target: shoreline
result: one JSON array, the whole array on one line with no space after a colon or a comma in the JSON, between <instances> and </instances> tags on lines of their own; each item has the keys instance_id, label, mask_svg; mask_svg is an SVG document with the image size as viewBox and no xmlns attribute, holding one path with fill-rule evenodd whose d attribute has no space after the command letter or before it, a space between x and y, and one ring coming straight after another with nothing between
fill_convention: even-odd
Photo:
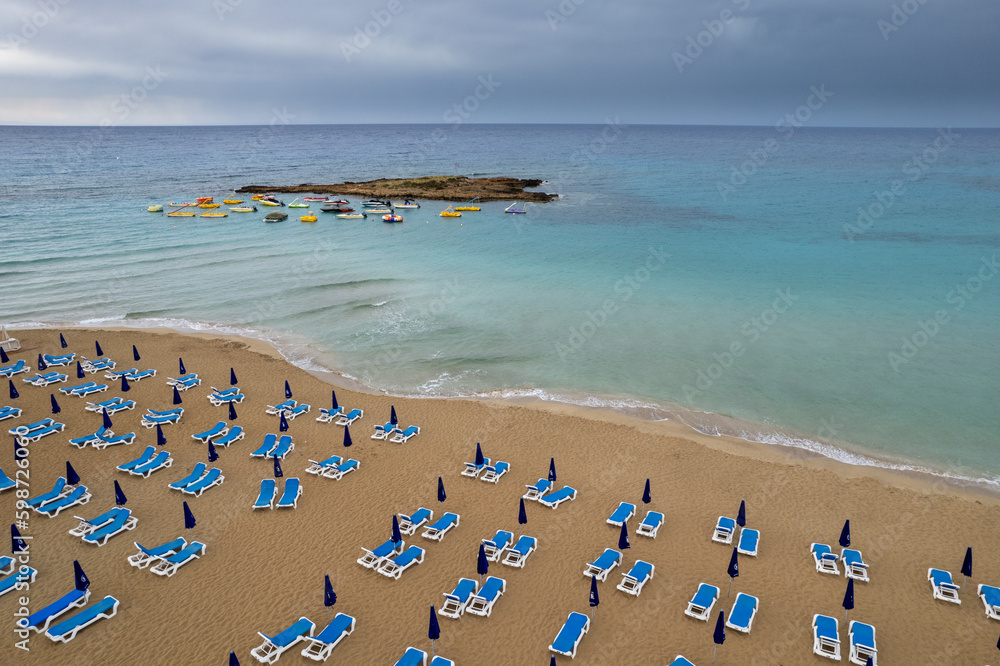
<instances>
[{"instance_id":1,"label":"shoreline","mask_svg":"<svg viewBox=\"0 0 1000 666\"><path fill-rule=\"evenodd\" d=\"M49 330L60 327L77 330L142 331L165 334L170 333L207 340L238 341L252 351L282 360L339 389L370 395L405 399L479 402L496 405L515 405L549 413L569 415L632 427L656 435L681 438L721 452L779 464L801 464L811 468L833 471L844 478L872 477L882 482L926 493L955 493L966 497L987 498L1000 501L1000 489L984 477L976 478L910 461L880 458L844 442L818 442L788 430L779 430L789 438L829 446L854 462L803 446L759 441L736 435L704 433L675 415L662 419L645 418L624 412L606 404L590 405L566 400L540 398L535 395L496 396L499 390L470 395L452 396L396 393L370 386L338 370L318 365L313 358L306 368L292 360L271 340L222 331L166 326L98 326L87 324L55 324L37 328L7 328L22 331ZM751 425L764 425L745 422L723 415L687 410L690 415L698 414Z\"/></svg>"}]
</instances>

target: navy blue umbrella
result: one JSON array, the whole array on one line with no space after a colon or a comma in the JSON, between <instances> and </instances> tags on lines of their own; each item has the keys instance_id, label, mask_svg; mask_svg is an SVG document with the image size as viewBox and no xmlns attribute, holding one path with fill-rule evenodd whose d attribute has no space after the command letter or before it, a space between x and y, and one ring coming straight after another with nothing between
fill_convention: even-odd
<instances>
[{"instance_id":1,"label":"navy blue umbrella","mask_svg":"<svg viewBox=\"0 0 1000 666\"><path fill-rule=\"evenodd\" d=\"M713 640L715 644L715 648L713 652L713 662L714 664L718 646L723 644L726 638L724 616L724 611L720 610L714 632L713 633Z\"/></svg>"},{"instance_id":2,"label":"navy blue umbrella","mask_svg":"<svg viewBox=\"0 0 1000 666\"><path fill-rule=\"evenodd\" d=\"M292 392L290 388L289 384L287 380L285 380L284 387L285 398L287 399L291 399L292 397Z\"/></svg>"},{"instance_id":3,"label":"navy blue umbrella","mask_svg":"<svg viewBox=\"0 0 1000 666\"><path fill-rule=\"evenodd\" d=\"M97 356L100 357L104 356L104 353L98 341L95 340L95 348Z\"/></svg>"},{"instance_id":4,"label":"navy blue umbrella","mask_svg":"<svg viewBox=\"0 0 1000 666\"><path fill-rule=\"evenodd\" d=\"M520 503L518 519L519 525L521 525L521 534L523 537L523 525L527 523L527 519L524 502L524 498L522 496L520 499Z\"/></svg>"},{"instance_id":5,"label":"navy blue umbrella","mask_svg":"<svg viewBox=\"0 0 1000 666\"><path fill-rule=\"evenodd\" d=\"M964 560L962 565L961 572L965 578L972 576L972 550L971 546L967 548ZM963 592L965 587L965 580L963 580Z\"/></svg>"},{"instance_id":6,"label":"navy blue umbrella","mask_svg":"<svg viewBox=\"0 0 1000 666\"><path fill-rule=\"evenodd\" d=\"M117 506L123 506L127 503L127 499L117 480L114 481L115 495L115 501Z\"/></svg>"},{"instance_id":7,"label":"navy blue umbrella","mask_svg":"<svg viewBox=\"0 0 1000 666\"><path fill-rule=\"evenodd\" d=\"M65 348L64 349L68 347L68 345L62 333L59 334L61 348Z\"/></svg>"},{"instance_id":8,"label":"navy blue umbrella","mask_svg":"<svg viewBox=\"0 0 1000 666\"><path fill-rule=\"evenodd\" d=\"M284 432L288 431L289 427L284 410L280 414L279 431Z\"/></svg>"},{"instance_id":9,"label":"navy blue umbrella","mask_svg":"<svg viewBox=\"0 0 1000 666\"><path fill-rule=\"evenodd\" d=\"M475 464L477 467L483 467L485 460L481 450L480 442L477 442L477 445L475 457Z\"/></svg>"},{"instance_id":10,"label":"navy blue umbrella","mask_svg":"<svg viewBox=\"0 0 1000 666\"><path fill-rule=\"evenodd\" d=\"M428 632L428 637L431 641L432 649L432 658L434 653L433 642L440 637L440 630L434 605L431 605L430 610L430 616Z\"/></svg>"},{"instance_id":11,"label":"navy blue umbrella","mask_svg":"<svg viewBox=\"0 0 1000 666\"><path fill-rule=\"evenodd\" d=\"M591 576L591 582L589 598L589 604L592 610L592 614L591 618L593 619L594 615L594 610L600 603L596 576Z\"/></svg>"},{"instance_id":12,"label":"navy blue umbrella","mask_svg":"<svg viewBox=\"0 0 1000 666\"><path fill-rule=\"evenodd\" d=\"M845 594L842 605L846 609L845 616L845 623L850 611L855 606L854 599L854 578L849 578Z\"/></svg>"},{"instance_id":13,"label":"navy blue umbrella","mask_svg":"<svg viewBox=\"0 0 1000 666\"><path fill-rule=\"evenodd\" d=\"M446 500L446 496L443 481L439 475L438 482L438 488L437 493L439 502L443 502Z\"/></svg>"},{"instance_id":14,"label":"navy blue umbrella","mask_svg":"<svg viewBox=\"0 0 1000 666\"><path fill-rule=\"evenodd\" d=\"M76 377L80 379L84 378L85 374L82 368L80 361L76 361Z\"/></svg>"},{"instance_id":15,"label":"navy blue umbrella","mask_svg":"<svg viewBox=\"0 0 1000 666\"><path fill-rule=\"evenodd\" d=\"M276 454L273 458L274 466L274 474L275 478L279 478L283 477L283 472L281 466L279 457Z\"/></svg>"},{"instance_id":16,"label":"navy blue umbrella","mask_svg":"<svg viewBox=\"0 0 1000 666\"><path fill-rule=\"evenodd\" d=\"M39 372L47 369L47 365L44 360L41 353L39 353L37 359L37 364Z\"/></svg>"},{"instance_id":17,"label":"navy blue umbrella","mask_svg":"<svg viewBox=\"0 0 1000 666\"><path fill-rule=\"evenodd\" d=\"M230 376L230 382L231 386L235 386L238 382L237 378L235 374L234 368L231 367Z\"/></svg>"},{"instance_id":18,"label":"navy blue umbrella","mask_svg":"<svg viewBox=\"0 0 1000 666\"><path fill-rule=\"evenodd\" d=\"M851 546L850 519L846 520L839 539L839 543L842 547L847 548Z\"/></svg>"},{"instance_id":19,"label":"navy blue umbrella","mask_svg":"<svg viewBox=\"0 0 1000 666\"><path fill-rule=\"evenodd\" d=\"M157 424L156 427L157 436L156 443L161 446L166 445L167 441L163 432L160 424Z\"/></svg>"},{"instance_id":20,"label":"navy blue umbrella","mask_svg":"<svg viewBox=\"0 0 1000 666\"><path fill-rule=\"evenodd\" d=\"M8 363L9 362L9 358L5 351L1 346L0 348L0 362L4 363Z\"/></svg>"},{"instance_id":21,"label":"navy blue umbrella","mask_svg":"<svg viewBox=\"0 0 1000 666\"><path fill-rule=\"evenodd\" d=\"M196 526L196 521L186 501L183 502L184 520L185 528L191 530Z\"/></svg>"},{"instance_id":22,"label":"navy blue umbrella","mask_svg":"<svg viewBox=\"0 0 1000 666\"><path fill-rule=\"evenodd\" d=\"M231 400L228 404L228 420L233 420L237 419L237 414L234 403Z\"/></svg>"},{"instance_id":23,"label":"navy blue umbrella","mask_svg":"<svg viewBox=\"0 0 1000 666\"><path fill-rule=\"evenodd\" d=\"M113 427L112 421L108 413L106 408L102 408L102 424L104 428L109 429Z\"/></svg>"},{"instance_id":24,"label":"navy blue umbrella","mask_svg":"<svg viewBox=\"0 0 1000 666\"><path fill-rule=\"evenodd\" d=\"M90 585L89 579L84 572L78 561L74 559L74 567L75 589L81 591L88 589Z\"/></svg>"},{"instance_id":25,"label":"navy blue umbrella","mask_svg":"<svg viewBox=\"0 0 1000 666\"><path fill-rule=\"evenodd\" d=\"M182 404L182 400L180 394L176 385L173 388L173 399L172 404L177 405Z\"/></svg>"},{"instance_id":26,"label":"navy blue umbrella","mask_svg":"<svg viewBox=\"0 0 1000 666\"><path fill-rule=\"evenodd\" d=\"M550 458L550 465L548 475L548 481L554 484L556 481L556 473L554 461L554 458Z\"/></svg>"},{"instance_id":27,"label":"navy blue umbrella","mask_svg":"<svg viewBox=\"0 0 1000 666\"><path fill-rule=\"evenodd\" d=\"M77 485L80 481L80 477L72 466L69 461L66 461L66 473L67 485Z\"/></svg>"},{"instance_id":28,"label":"navy blue umbrella","mask_svg":"<svg viewBox=\"0 0 1000 666\"><path fill-rule=\"evenodd\" d=\"M240 662L232 650L229 657L229 666L240 666Z\"/></svg>"},{"instance_id":29,"label":"navy blue umbrella","mask_svg":"<svg viewBox=\"0 0 1000 666\"><path fill-rule=\"evenodd\" d=\"M179 358L179 371L182 376L186 374L187 374L185 366L182 358L180 356Z\"/></svg>"},{"instance_id":30,"label":"navy blue umbrella","mask_svg":"<svg viewBox=\"0 0 1000 666\"><path fill-rule=\"evenodd\" d=\"M54 415L60 413L61 409L54 395L55 394L50 394L51 412Z\"/></svg>"},{"instance_id":31,"label":"navy blue umbrella","mask_svg":"<svg viewBox=\"0 0 1000 666\"><path fill-rule=\"evenodd\" d=\"M15 524L11 523L12 554L15 554L27 551L28 549L26 542L21 535Z\"/></svg>"},{"instance_id":32,"label":"navy blue umbrella","mask_svg":"<svg viewBox=\"0 0 1000 666\"><path fill-rule=\"evenodd\" d=\"M398 423L398 419L395 411L394 406L391 406L391 410L390 421L394 426L399 424Z\"/></svg>"},{"instance_id":33,"label":"navy blue umbrella","mask_svg":"<svg viewBox=\"0 0 1000 666\"><path fill-rule=\"evenodd\" d=\"M650 481L647 477L645 484L642 499L643 504L645 505L651 502L650 485Z\"/></svg>"},{"instance_id":34,"label":"navy blue umbrella","mask_svg":"<svg viewBox=\"0 0 1000 666\"><path fill-rule=\"evenodd\" d=\"M739 575L738 553L736 547L734 546L727 572L730 578L730 582L729 591L727 591L727 598L731 591L732 580Z\"/></svg>"},{"instance_id":35,"label":"navy blue umbrella","mask_svg":"<svg viewBox=\"0 0 1000 666\"><path fill-rule=\"evenodd\" d=\"M128 392L131 388L127 379L127 375L121 375L121 392Z\"/></svg>"},{"instance_id":36,"label":"navy blue umbrella","mask_svg":"<svg viewBox=\"0 0 1000 666\"><path fill-rule=\"evenodd\" d=\"M345 426L343 443L344 447L348 447L352 446L353 442L349 430L349 426Z\"/></svg>"},{"instance_id":37,"label":"navy blue umbrella","mask_svg":"<svg viewBox=\"0 0 1000 666\"><path fill-rule=\"evenodd\" d=\"M141 360L140 355L135 345L132 345L133 357L135 361L137 361Z\"/></svg>"},{"instance_id":38,"label":"navy blue umbrella","mask_svg":"<svg viewBox=\"0 0 1000 666\"><path fill-rule=\"evenodd\" d=\"M336 395L335 390L331 390L332 400L332 405L331 410L336 410L339 406Z\"/></svg>"},{"instance_id":39,"label":"navy blue umbrella","mask_svg":"<svg viewBox=\"0 0 1000 666\"><path fill-rule=\"evenodd\" d=\"M330 608L337 602L337 597L332 585L328 574L325 575L324 600L324 604L328 611L328 622L330 615Z\"/></svg>"},{"instance_id":40,"label":"navy blue umbrella","mask_svg":"<svg viewBox=\"0 0 1000 666\"><path fill-rule=\"evenodd\" d=\"M869 656L866 661L866 666L874 666L873 657ZM1000 640L998 640L998 645L1000 645Z\"/></svg>"},{"instance_id":41,"label":"navy blue umbrella","mask_svg":"<svg viewBox=\"0 0 1000 666\"><path fill-rule=\"evenodd\" d=\"M482 577L488 573L489 567L489 561L485 552L484 544L480 542L477 564L477 572L480 576L480 586L482 583Z\"/></svg>"},{"instance_id":42,"label":"navy blue umbrella","mask_svg":"<svg viewBox=\"0 0 1000 666\"><path fill-rule=\"evenodd\" d=\"M398 521L398 517L394 514L393 516L391 532L391 541L396 544L400 543L402 541L402 537Z\"/></svg>"},{"instance_id":43,"label":"navy blue umbrella","mask_svg":"<svg viewBox=\"0 0 1000 666\"><path fill-rule=\"evenodd\" d=\"M19 398L19 393L16 388L12 380L9 379L9 396L11 400Z\"/></svg>"},{"instance_id":44,"label":"navy blue umbrella","mask_svg":"<svg viewBox=\"0 0 1000 666\"><path fill-rule=\"evenodd\" d=\"M623 521L618 542L619 549L629 549L630 545L628 535L628 530L627 521Z\"/></svg>"},{"instance_id":45,"label":"navy blue umbrella","mask_svg":"<svg viewBox=\"0 0 1000 666\"><path fill-rule=\"evenodd\" d=\"M550 666L556 666L556 660L554 655L552 655L550 661Z\"/></svg>"},{"instance_id":46,"label":"navy blue umbrella","mask_svg":"<svg viewBox=\"0 0 1000 666\"><path fill-rule=\"evenodd\" d=\"M745 527L746 523L746 511L745 500L741 500L741 502L736 521L740 527Z\"/></svg>"},{"instance_id":47,"label":"navy blue umbrella","mask_svg":"<svg viewBox=\"0 0 1000 666\"><path fill-rule=\"evenodd\" d=\"M208 462L211 463L215 461L219 458L217 451L215 448L213 443L210 440L208 443Z\"/></svg>"}]
</instances>

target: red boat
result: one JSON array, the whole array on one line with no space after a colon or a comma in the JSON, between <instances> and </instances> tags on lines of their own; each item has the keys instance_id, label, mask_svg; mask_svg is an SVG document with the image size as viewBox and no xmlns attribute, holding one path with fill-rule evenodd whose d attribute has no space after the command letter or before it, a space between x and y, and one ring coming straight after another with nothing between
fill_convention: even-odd
<instances>
[{"instance_id":1,"label":"red boat","mask_svg":"<svg viewBox=\"0 0 1000 666\"><path fill-rule=\"evenodd\" d=\"M350 203L345 199L334 200L332 199L325 199L324 198L323 203L332 204L339 204L344 205Z\"/></svg>"},{"instance_id":2,"label":"red boat","mask_svg":"<svg viewBox=\"0 0 1000 666\"><path fill-rule=\"evenodd\" d=\"M303 200L306 201L312 201L325 202L327 201L325 197L304 197Z\"/></svg>"},{"instance_id":3,"label":"red boat","mask_svg":"<svg viewBox=\"0 0 1000 666\"><path fill-rule=\"evenodd\" d=\"M214 198L215 197L200 197L195 199L198 204L207 203L212 203Z\"/></svg>"}]
</instances>

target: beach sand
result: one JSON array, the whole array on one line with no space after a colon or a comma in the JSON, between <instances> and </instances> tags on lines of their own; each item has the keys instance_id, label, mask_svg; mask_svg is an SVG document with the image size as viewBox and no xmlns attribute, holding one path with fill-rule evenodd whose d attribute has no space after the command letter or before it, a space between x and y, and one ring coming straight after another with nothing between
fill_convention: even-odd
<instances>
[{"instance_id":1,"label":"beach sand","mask_svg":"<svg viewBox=\"0 0 1000 666\"><path fill-rule=\"evenodd\" d=\"M115 433L137 432L134 445L78 450L66 441L97 429L101 417L84 410L85 399L62 396L55 388L77 383L71 366L69 383L41 389L17 381L21 396L22 418L3 422L2 468L13 477L10 426L49 417L49 393L57 394L67 432L29 445L31 495L48 490L70 460L94 499L51 519L32 513L30 563L40 574L26 595L35 611L73 588L72 559L78 559L91 579L92 600L111 594L121 601L117 617L94 624L66 646L33 634L28 655L16 649L13 630L0 648L0 664L224 664L230 649L247 665L263 631L273 635L304 615L324 627L323 576L329 574L339 599L332 610L357 617L356 631L333 651L330 664L393 664L410 645L429 652L428 613L462 577L475 578L478 544L501 528L518 533L518 498L556 462L559 483L578 489L578 497L554 510L528 501L525 532L540 541L523 570L492 563L489 573L507 579L507 588L489 618L466 615L456 621L441 617L435 652L460 664L549 664L550 644L571 611L590 614L585 564L618 542L619 530L604 522L621 500L640 504L646 477L653 487L650 508L667 514L656 540L635 535L635 517L623 563L600 586L601 604L573 662L580 664L667 664L679 653L698 664L712 663L714 616L743 592L759 597L761 605L749 636L730 630L715 662L720 665L829 664L812 653L811 617L817 612L839 618L844 664L849 644L842 603L846 579L817 573L808 549L814 540L835 546L845 518L851 518L854 543L870 566L871 583L856 583L856 606L850 617L876 626L880 664L979 664L996 662L1000 623L987 619L975 592L977 583L1000 585L998 499L906 476L819 459L794 459L775 449L698 435L671 423L651 423L572 407L461 400L401 398L337 388L339 403L366 413L351 429L355 446L344 452L342 428L314 420L330 402L330 384L288 363L262 343L152 331L65 329L69 350L94 358L95 338L120 368L158 368L158 375L134 385L127 395L139 408L114 416ZM314 408L289 424L296 448L283 462L285 477L299 476L305 488L296 510L251 511L262 478L272 478L272 462L248 456L279 423L264 407L281 402L286 378L298 399ZM461 514L461 523L439 543L414 535L405 540L426 550L425 560L394 580L360 567L355 560L388 538L394 512L410 513L420 507ZM231 366L248 398L236 407L247 438L219 452L225 483L194 499L166 487L206 459L206 445L190 438L228 415L207 401L210 386L228 387ZM181 424L164 427L174 466L143 479L114 470L155 442L155 431L140 427L142 411L172 407L167 377L176 376L178 355L204 384L182 394L185 411ZM134 540L150 547L183 535L182 499L198 519L192 536L208 545L205 555L167 579L128 566ZM735 517L741 498L747 501L748 526L762 531L759 557L740 557L741 571L727 600L729 548L709 539L718 516ZM66 534L78 516L93 517L114 505L114 479L119 480L139 525L98 548ZM977 557L960 606L932 599L927 567L948 568L961 585L960 565L967 545ZM479 441L487 457L509 462L512 470L495 485L459 476ZM303 473L309 461L335 454L358 459L362 468L338 482ZM59 354L58 330L16 331L25 348L11 357L34 366L38 352ZM695 621L682 613L700 581L722 588L710 623ZM391 403L403 425L419 424L422 433L403 445L371 440L374 425L387 421ZM655 565L655 576L636 598L614 588L638 557ZM0 610L13 622L19 594L0 597ZM280 663L305 663L301 643L281 657ZM0 509L13 517L15 498L11 491L0 496ZM436 502L437 476L444 477L447 502ZM91 401L121 395L116 381ZM130 345L137 345L143 360L133 364Z\"/></svg>"}]
</instances>

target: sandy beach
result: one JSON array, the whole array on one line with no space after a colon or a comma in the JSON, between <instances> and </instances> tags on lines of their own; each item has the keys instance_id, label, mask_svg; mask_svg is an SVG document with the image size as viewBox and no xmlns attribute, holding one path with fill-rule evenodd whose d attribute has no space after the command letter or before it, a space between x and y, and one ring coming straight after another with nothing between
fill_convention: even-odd
<instances>
[{"instance_id":1,"label":"sandy beach","mask_svg":"<svg viewBox=\"0 0 1000 666\"><path fill-rule=\"evenodd\" d=\"M339 403L365 412L351 428L354 445L344 453L343 428L314 420L330 402L330 384L286 362L260 342L155 331L64 329L68 350L94 359L95 339L120 368L157 368L157 376L134 384L127 396L139 407L113 416L115 434L138 433L133 445L79 450L66 441L97 429L101 417L84 410L85 399L64 396L55 389L77 383L71 367L68 383L38 389L15 379L21 398L1 401L24 409L21 419L4 421L2 468L13 477L11 427L50 417L49 393L57 394L67 431L29 445L31 495L47 491L70 460L94 498L51 519L32 513L30 565L40 573L27 594L33 612L72 589L72 560L78 559L91 580L92 600L111 594L121 601L117 616L97 623L65 646L34 633L27 655L16 648L13 630L0 649L0 662L51 664L223 664L232 649L244 664L255 663L250 650L303 615L324 627L323 576L329 574L339 599L333 609L356 617L356 630L335 649L327 664L393 664L410 645L429 652L428 613L462 577L475 579L478 544L502 528L518 534L518 500L528 485L544 477L554 456L560 485L575 487L579 496L553 510L528 501L525 531L540 543L522 570L493 563L489 573L506 579L508 587L489 617L440 618L441 634L434 651L460 664L548 664L551 644L570 611L590 614L585 564L618 543L619 532L605 521L621 500L641 506L643 483L650 478L652 501L647 508L667 515L655 540L635 535L636 517L629 522L631 544L621 565L600 585L601 601L574 664L667 664L680 653L696 664L711 664L713 624L687 618L683 611L701 581L720 587L726 616L740 591L760 598L760 609L748 636L731 630L715 661L719 665L828 664L812 652L811 619L816 612L838 618L845 664L849 640L842 603L846 579L816 572L808 549L813 541L835 546L845 519L851 519L853 542L870 566L871 581L855 585L856 605L849 617L875 626L880 664L979 664L996 662L1000 623L985 618L976 584L1000 585L998 499L911 477L819 459L793 459L778 450L734 440L704 437L669 422L653 423L565 406L393 397L337 387ZM251 511L262 479L272 477L272 463L248 456L279 423L264 407L282 402L284 380L313 411L289 423L296 449L281 463L286 477L300 477L304 488L296 510ZM394 581L357 565L359 556L388 539L392 515L421 508L459 513L462 521L438 543L414 534L405 540L426 550L425 560ZM206 446L190 437L227 418L226 408L209 404L210 387L227 388L232 366L247 398L235 408L248 437L219 452L225 483L194 499L166 487L207 459ZM145 479L114 470L155 443L155 431L139 426L145 408L169 409L178 356L203 384L182 394L185 413L179 424L164 427L174 465ZM166 579L127 565L136 541L150 547L184 535L181 500L186 499L198 521L192 537L208 545L204 556ZM119 480L139 525L97 548L67 534L76 516L93 517L114 505L113 480ZM740 557L741 571L727 600L729 548L710 539L718 516L735 517L741 498L747 502L747 526L762 531L758 557ZM975 551L975 567L957 605L932 599L927 568L949 569L961 585L960 565L967 545ZM12 332L24 347L10 357L34 365L38 353L61 354L58 329ZM486 457L509 462L512 469L495 485L459 475L479 441ZM310 461L336 454L360 460L360 469L337 482L304 473ZM387 420L393 404L402 426L419 425L422 432L404 445L372 440L373 427ZM637 598L614 589L637 558L654 564L656 573ZM0 599L11 626L20 601L16 592ZM281 657L280 663L305 663L301 643ZM16 499L10 491L0 495L0 509L13 517ZM112 386L99 400L123 394L101 373L80 381L104 381ZM437 502L437 476L443 477L448 500ZM133 343L143 358L132 362Z\"/></svg>"}]
</instances>

